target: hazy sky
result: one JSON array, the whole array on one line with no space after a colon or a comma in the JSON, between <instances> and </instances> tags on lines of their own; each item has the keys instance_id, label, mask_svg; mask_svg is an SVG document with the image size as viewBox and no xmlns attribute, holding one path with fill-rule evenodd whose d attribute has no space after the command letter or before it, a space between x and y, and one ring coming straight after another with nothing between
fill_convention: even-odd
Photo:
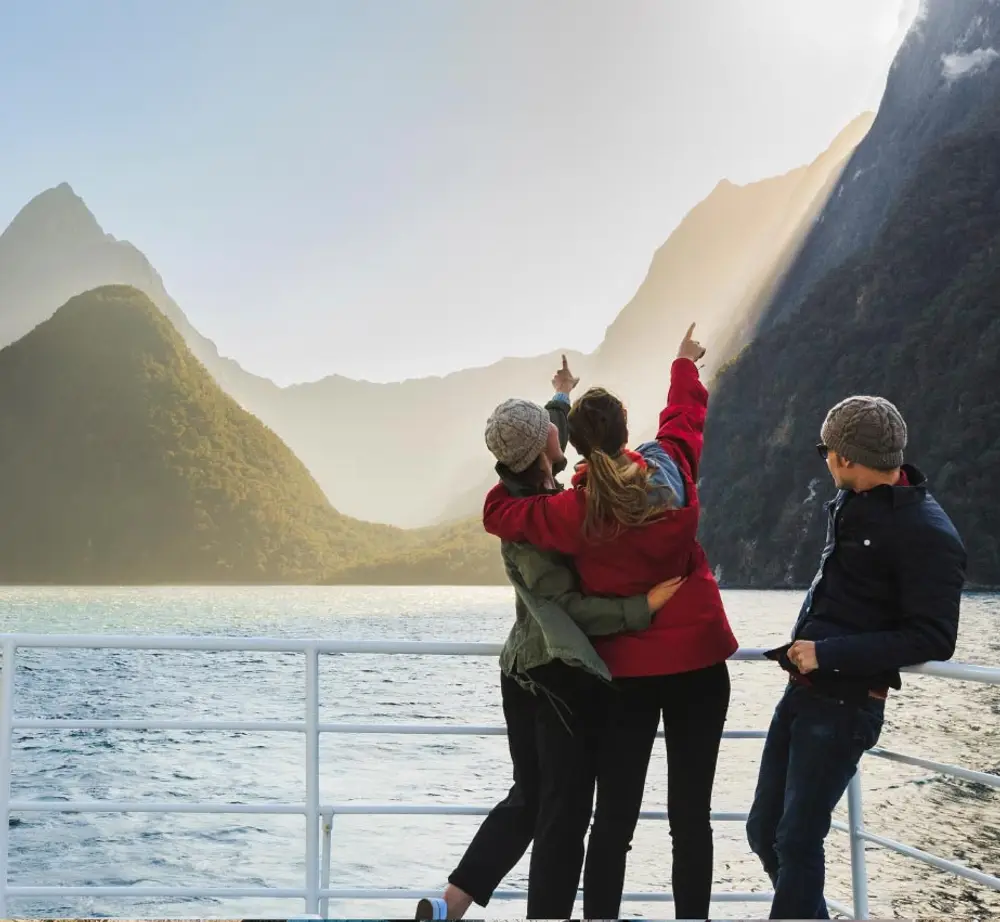
<instances>
[{"instance_id":1,"label":"hazy sky","mask_svg":"<svg viewBox=\"0 0 1000 922\"><path fill-rule=\"evenodd\" d=\"M0 14L0 226L40 190L68 180L109 232L143 249L195 326L248 368L286 383L336 373L387 381L563 347L591 350L642 279L653 251L722 177L743 183L811 161L850 119L878 103L892 56L916 8L915 0L219 0L3 0Z\"/></svg>"}]
</instances>

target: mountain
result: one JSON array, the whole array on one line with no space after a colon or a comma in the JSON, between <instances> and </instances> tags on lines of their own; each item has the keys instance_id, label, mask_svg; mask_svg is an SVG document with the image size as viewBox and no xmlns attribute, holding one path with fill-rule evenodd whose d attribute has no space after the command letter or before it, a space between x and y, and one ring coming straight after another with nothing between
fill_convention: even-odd
<instances>
[{"instance_id":1,"label":"mountain","mask_svg":"<svg viewBox=\"0 0 1000 922\"><path fill-rule=\"evenodd\" d=\"M443 376L383 385L336 376L283 389L246 371L202 337L167 292L162 280L140 250L105 233L81 199L65 183L38 196L23 208L0 238L0 345L12 342L52 315L63 302L81 292L106 284L127 284L142 290L175 327L195 356L229 395L278 434L307 467L335 508L353 517L407 526L454 520L478 513L485 486L492 480L492 464L481 437L485 418L495 405L512 394L544 399L560 353L500 362ZM695 207L656 254L644 283L608 330L602 346L591 356L568 353L573 368L584 380L612 386L627 400L641 436L652 429L665 386L670 356L690 317L698 318L700 335L713 344L709 373L745 343L763 303L795 252L871 120L865 115L846 128L815 163L777 178L742 186L724 182Z\"/></svg>"},{"instance_id":2,"label":"mountain","mask_svg":"<svg viewBox=\"0 0 1000 922\"><path fill-rule=\"evenodd\" d=\"M412 528L442 521L442 510L492 472L493 463L484 443L484 424L493 407L511 395L548 399L552 375L559 366L559 353L529 358L508 358L487 367L468 369L448 375L381 385L337 376L309 384L292 386L283 391L283 404L274 427L315 474L335 506L358 516ZM576 352L566 353L577 374L586 374L587 359ZM481 511L482 492L475 510L459 507L452 519Z\"/></svg>"},{"instance_id":3,"label":"mountain","mask_svg":"<svg viewBox=\"0 0 1000 922\"><path fill-rule=\"evenodd\" d=\"M147 296L131 287L110 285L76 296L20 340L0 351L0 483L0 583L66 583L312 582L338 567L372 558L408 540L395 529L355 521L335 511L306 469L278 437L226 395Z\"/></svg>"},{"instance_id":4,"label":"mountain","mask_svg":"<svg viewBox=\"0 0 1000 922\"><path fill-rule=\"evenodd\" d=\"M827 200L852 152L872 125L874 115L867 112L848 125L812 164L773 178L741 186L724 180L685 217L654 257L649 272L633 299L615 319L590 364L592 377L621 395L629 405L630 416L648 437L654 433L676 347L691 320L698 321L697 338L711 346L703 372L707 380L747 342L760 313Z\"/></svg>"},{"instance_id":5,"label":"mountain","mask_svg":"<svg viewBox=\"0 0 1000 922\"><path fill-rule=\"evenodd\" d=\"M866 112L848 125L813 163L780 176L741 186L722 180L710 195L689 212L657 253L640 288L607 330L599 349L586 359L586 378L617 391L627 402L636 440L652 438L666 392L669 367L680 339L693 317L698 322L698 338L712 347L706 358L704 374L707 380L748 341L761 312L829 196L851 154L871 126L875 114ZM480 513L485 490L495 481L488 455L483 454L482 477L442 506L441 522Z\"/></svg>"},{"instance_id":6,"label":"mountain","mask_svg":"<svg viewBox=\"0 0 1000 922\"><path fill-rule=\"evenodd\" d=\"M933 3L901 50L892 74L926 77L937 89L921 88L927 118L939 126L954 126L931 142L918 130L908 134L913 151L896 142L892 156L917 162L893 196L873 241L821 276L790 314L780 292L755 339L718 379L709 419L700 488L705 511L701 535L724 583L754 586L800 586L811 580L824 538L822 500L833 492L827 473L813 450L826 409L851 393L880 393L897 403L909 422L911 443L908 456L930 478L931 488L962 532L970 553L969 579L975 586L1000 586L1000 489L993 474L1000 459L1000 399L996 387L1000 341L1000 98L991 67L970 68L956 78L941 57L943 48L969 49L968 43L942 43L941 33L975 34L975 41L1000 46L1000 22L991 3ZM848 184L823 212L823 226L836 237L838 223L864 213L870 191L861 181ZM894 108L911 100L899 86L890 86L875 125L854 156L862 162L877 158L871 147L880 145L879 125L903 123ZM819 271L814 249L805 247L788 277L804 279ZM959 7L970 17L964 23L954 20Z\"/></svg>"},{"instance_id":7,"label":"mountain","mask_svg":"<svg viewBox=\"0 0 1000 922\"><path fill-rule=\"evenodd\" d=\"M39 194L21 210L0 238L0 346L19 339L74 295L107 284L127 284L144 292L178 331L194 354L229 395L278 433L312 472L334 506L359 517L412 526L435 521L455 488L456 480L468 489L482 458L482 426L490 409L519 388L543 395L559 359L558 353L526 359L512 359L452 375L390 384L375 384L334 375L317 382L284 388L246 371L234 361L221 356L215 344L200 334L168 293L160 276L137 248L104 232L81 198L66 183ZM370 462L379 454L389 463L406 463L406 476L386 475L385 467ZM569 353L576 368L584 366L584 357Z\"/></svg>"},{"instance_id":8,"label":"mountain","mask_svg":"<svg viewBox=\"0 0 1000 922\"><path fill-rule=\"evenodd\" d=\"M20 211L0 237L0 347L16 341L49 317L71 297L107 284L131 285L146 294L179 332L191 350L229 394L242 404L268 408L280 389L270 381L247 373L234 361L221 357L214 343L200 335L166 290L161 278L145 256L131 244L105 233L82 199L65 183L38 195Z\"/></svg>"},{"instance_id":9,"label":"mountain","mask_svg":"<svg viewBox=\"0 0 1000 922\"><path fill-rule=\"evenodd\" d=\"M864 141L855 150L840 182L766 313L765 327L782 321L798 310L815 284L830 270L872 243L884 223L901 189L909 183L924 155L944 137L969 130L1000 91L1000 5L993 0L936 0L923 3L920 14L895 57L876 119Z\"/></svg>"}]
</instances>

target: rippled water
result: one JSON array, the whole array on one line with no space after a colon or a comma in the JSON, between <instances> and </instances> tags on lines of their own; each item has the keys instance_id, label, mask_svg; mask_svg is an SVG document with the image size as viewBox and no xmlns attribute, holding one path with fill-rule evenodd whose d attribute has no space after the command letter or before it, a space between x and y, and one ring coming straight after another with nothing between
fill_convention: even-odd
<instances>
[{"instance_id":1,"label":"rippled water","mask_svg":"<svg viewBox=\"0 0 1000 922\"><path fill-rule=\"evenodd\" d=\"M0 631L214 634L372 639L500 641L512 609L509 589L255 588L251 589L0 590ZM303 876L304 820L294 817L22 814L11 819L11 884L24 885L300 886ZM303 741L299 735L231 733L16 731L13 755L14 798L302 802ZM16 686L17 717L112 718L300 719L304 702L302 658L295 654L68 651L20 652ZM503 738L327 736L322 745L322 802L379 801L489 804L506 792L510 769ZM323 720L501 723L496 662L484 659L340 656L325 658L320 670ZM870 829L993 873L1000 871L1000 797L996 792L872 758L864 763L865 818ZM442 884L480 820L474 818L341 816L335 821L332 886L423 888ZM882 745L986 771L1000 771L1000 689L911 675L890 704ZM868 851L872 915L1000 919L1000 895L878 849ZM116 900L97 898L54 901L19 900L10 907L15 915L153 917L278 915L302 910L296 901L252 905L250 901ZM728 592L725 600L741 644L762 647L784 640L800 601L799 593ZM782 686L781 672L766 664L735 664L730 728L764 728ZM958 660L1000 664L1000 597L975 595L964 602ZM758 740L724 742L714 802L715 810L745 810L752 795L760 749ZM669 840L664 822L640 823L626 883L629 890L662 890L669 886ZM765 889L768 883L746 847L741 824L716 825L716 889ZM828 895L849 902L850 878L845 835L830 833ZM409 915L408 904L341 903L330 907L339 916ZM665 800L665 756L656 750L645 806L662 810ZM766 916L766 904L725 905L725 915ZM627 915L664 916L669 907L629 904ZM487 914L495 919L524 909L494 902ZM527 866L522 862L507 884L524 886Z\"/></svg>"}]
</instances>

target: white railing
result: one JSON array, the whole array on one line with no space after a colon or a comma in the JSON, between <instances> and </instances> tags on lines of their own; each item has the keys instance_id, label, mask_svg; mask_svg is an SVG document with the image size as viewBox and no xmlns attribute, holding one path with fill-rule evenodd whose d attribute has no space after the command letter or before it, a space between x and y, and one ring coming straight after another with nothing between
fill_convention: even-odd
<instances>
[{"instance_id":1,"label":"white railing","mask_svg":"<svg viewBox=\"0 0 1000 922\"><path fill-rule=\"evenodd\" d=\"M329 900L417 899L437 893L417 890L330 888L332 826L336 815L485 815L491 807L461 805L320 803L320 734L449 735L488 736L505 734L505 727L443 724L388 724L324 723L319 720L319 656L325 654L426 655L437 656L498 656L500 645L473 643L342 641L216 637L24 635L2 634L2 675L0 679L0 919L9 918L8 901L12 898L120 897L125 898L283 898L304 900L306 914L327 916ZM149 886L21 886L9 884L9 814L28 812L299 815L306 817L305 876L302 888L249 887L188 888ZM14 729L35 731L72 729L287 732L305 734L305 801L301 803L160 803L145 801L11 801L11 754ZM299 653L305 656L305 714L299 721L131 720L76 720L14 717L16 650L29 648L106 649ZM1000 878L865 830L859 770L848 787L848 823L834 822L833 827L849 834L852 872L852 908L831 900L830 908L843 916L868 919L866 843L877 845L1000 892ZM1000 775L981 772L876 748L871 755L1000 789ZM906 670L947 679L1000 685L1000 669L952 663L934 663ZM770 902L770 891L714 893L715 902ZM673 898L669 893L626 893L625 901L666 902ZM763 739L767 733L757 730L727 730L725 739ZM745 822L746 812L712 812L713 822ZM732 660L767 662L760 649L741 649ZM523 899L522 891L498 891L495 899ZM643 811L642 818L665 820L664 811Z\"/></svg>"}]
</instances>

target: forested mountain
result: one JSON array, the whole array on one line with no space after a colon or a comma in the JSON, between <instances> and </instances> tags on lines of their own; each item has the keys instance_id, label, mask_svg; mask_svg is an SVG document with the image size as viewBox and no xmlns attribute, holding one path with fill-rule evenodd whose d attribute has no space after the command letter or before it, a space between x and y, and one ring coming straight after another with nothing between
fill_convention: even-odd
<instances>
[{"instance_id":1,"label":"forested mountain","mask_svg":"<svg viewBox=\"0 0 1000 922\"><path fill-rule=\"evenodd\" d=\"M135 288L113 285L78 295L21 340L0 351L0 500L0 582L12 583L312 582L333 568L372 557L408 540L396 529L359 522L335 512L304 466L278 437L225 394L150 300Z\"/></svg>"},{"instance_id":2,"label":"forested mountain","mask_svg":"<svg viewBox=\"0 0 1000 922\"><path fill-rule=\"evenodd\" d=\"M1000 356L1000 93L982 91L996 80L988 69L972 68L956 79L938 57L937 94L926 102L932 108L960 107L955 130L925 145L912 173L895 196L874 239L820 279L790 314L779 296L757 338L720 377L713 396L702 475L703 541L725 584L759 586L803 585L812 578L823 539L822 503L834 490L813 448L827 408L845 396L858 393L882 394L897 403L908 420L911 442L908 457L929 476L932 490L954 519L968 546L972 584L1000 586L1000 491L995 476L1000 457L1000 390L997 385ZM941 25L934 17L961 7L976 8L975 29L1000 27L992 4L940 4L919 27L930 35ZM877 143L879 121L893 120L894 93L888 93L877 122L856 156L870 156L865 146ZM906 42L893 74L915 72L910 58L923 48L919 34ZM829 224L852 212L850 203L830 205L824 216ZM793 270L804 278L813 256L807 247ZM844 198L868 194L859 184L844 189ZM967 90L957 88L956 80L985 83ZM928 41L926 52L937 56L939 46Z\"/></svg>"},{"instance_id":3,"label":"forested mountain","mask_svg":"<svg viewBox=\"0 0 1000 922\"><path fill-rule=\"evenodd\" d=\"M829 271L872 244L894 206L900 190L907 186L926 153L947 136L972 130L1000 92L1000 5L992 0L926 0L895 58L875 121L863 142L856 148L829 201L767 311L763 326L769 326L791 316L802 304L814 285Z\"/></svg>"}]
</instances>

